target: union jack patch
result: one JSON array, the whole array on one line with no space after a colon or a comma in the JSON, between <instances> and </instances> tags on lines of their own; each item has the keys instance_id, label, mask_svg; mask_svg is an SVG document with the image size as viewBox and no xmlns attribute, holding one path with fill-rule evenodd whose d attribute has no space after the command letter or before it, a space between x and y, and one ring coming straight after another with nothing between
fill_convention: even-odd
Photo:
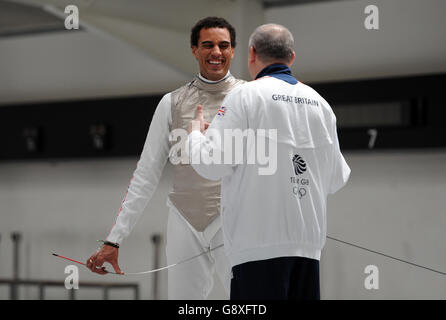
<instances>
[{"instance_id":1,"label":"union jack patch","mask_svg":"<svg viewBox=\"0 0 446 320\"><path fill-rule=\"evenodd\" d=\"M226 108L223 106L221 106L217 113L218 116L224 116L225 112L226 112Z\"/></svg>"}]
</instances>

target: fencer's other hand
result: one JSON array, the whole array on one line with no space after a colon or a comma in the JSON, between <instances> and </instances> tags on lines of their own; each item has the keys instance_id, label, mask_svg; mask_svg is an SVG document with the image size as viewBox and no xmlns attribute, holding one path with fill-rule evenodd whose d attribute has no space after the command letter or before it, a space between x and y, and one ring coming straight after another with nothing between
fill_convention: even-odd
<instances>
[{"instance_id":1,"label":"fencer's other hand","mask_svg":"<svg viewBox=\"0 0 446 320\"><path fill-rule=\"evenodd\" d=\"M87 260L86 265L91 271L99 274L103 275L108 273L103 266L104 263L107 262L111 264L117 274L125 274L121 270L118 264L118 250L120 249L106 245L105 245L95 253Z\"/></svg>"},{"instance_id":2,"label":"fencer's other hand","mask_svg":"<svg viewBox=\"0 0 446 320\"><path fill-rule=\"evenodd\" d=\"M204 134L209 127L210 125L210 123L204 120L203 112L203 108L202 105L197 105L197 117L200 122L200 131Z\"/></svg>"},{"instance_id":3,"label":"fencer's other hand","mask_svg":"<svg viewBox=\"0 0 446 320\"><path fill-rule=\"evenodd\" d=\"M198 130L203 133L206 131L210 124L210 123L205 121L204 118L203 113L203 109L202 105L197 105L196 114L196 118L190 122L188 129L188 133L190 133L195 130L198 131Z\"/></svg>"}]
</instances>

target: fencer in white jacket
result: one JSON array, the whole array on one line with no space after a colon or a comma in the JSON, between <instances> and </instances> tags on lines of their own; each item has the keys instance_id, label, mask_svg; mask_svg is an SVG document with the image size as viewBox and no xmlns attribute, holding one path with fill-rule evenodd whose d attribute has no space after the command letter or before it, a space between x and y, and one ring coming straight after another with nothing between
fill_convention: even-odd
<instances>
[{"instance_id":1,"label":"fencer in white jacket","mask_svg":"<svg viewBox=\"0 0 446 320\"><path fill-rule=\"evenodd\" d=\"M168 158L175 158L176 153L171 150L178 143L172 132L184 130L183 145L187 136L187 125L194 116L197 103L202 103L208 105L204 111L206 120L210 122L215 115L225 96L229 91L245 81L233 78L229 71L230 63L234 55L235 39L235 30L225 19L213 17L201 19L192 29L191 36L192 51L199 64L200 72L193 80L180 88L163 96L153 116L141 156L114 224L106 238L107 243L87 260L86 265L94 272L101 274L105 273L101 268L104 262L110 262L117 273L121 272L117 262L119 244L129 235L155 191ZM230 266L222 247L216 248L223 242L221 230L220 213L220 183L202 178L186 163L173 161L173 185L168 197L169 215L168 219L166 253L168 266L205 252L212 251L168 270L168 299L205 299L213 288L214 273L217 273L226 290L229 291L230 275Z\"/></svg>"}]
</instances>

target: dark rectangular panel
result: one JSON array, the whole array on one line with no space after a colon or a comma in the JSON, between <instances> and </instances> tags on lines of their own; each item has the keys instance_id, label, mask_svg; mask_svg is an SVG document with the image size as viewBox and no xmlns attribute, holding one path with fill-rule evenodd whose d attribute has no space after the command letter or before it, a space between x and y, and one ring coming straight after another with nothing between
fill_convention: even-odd
<instances>
[{"instance_id":1,"label":"dark rectangular panel","mask_svg":"<svg viewBox=\"0 0 446 320\"><path fill-rule=\"evenodd\" d=\"M381 102L345 104L337 104L332 106L334 112L337 118L337 124L338 128L371 127L406 127L410 125L411 104L408 102L397 101L393 102Z\"/></svg>"},{"instance_id":2,"label":"dark rectangular panel","mask_svg":"<svg viewBox=\"0 0 446 320\"><path fill-rule=\"evenodd\" d=\"M141 153L153 114L162 95L96 99L73 101L5 106L0 107L0 160L99 157L136 156ZM445 126L446 112L441 88L446 88L446 74L385 79L309 84L329 102L337 116L339 138L342 149L365 149L442 148L446 147L446 139ZM106 135L104 149L96 149L92 130L100 132L105 129ZM37 137L35 142L38 146L35 151L30 151L30 137L37 132Z\"/></svg>"}]
</instances>

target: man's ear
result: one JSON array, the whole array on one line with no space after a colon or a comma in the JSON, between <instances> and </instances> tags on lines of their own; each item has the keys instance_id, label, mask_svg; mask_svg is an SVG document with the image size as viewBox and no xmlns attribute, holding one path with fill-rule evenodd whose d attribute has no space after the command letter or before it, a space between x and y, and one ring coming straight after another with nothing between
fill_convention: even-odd
<instances>
[{"instance_id":1,"label":"man's ear","mask_svg":"<svg viewBox=\"0 0 446 320\"><path fill-rule=\"evenodd\" d=\"M295 53L293 50L292 55L292 56L288 64L288 65L290 68L293 63L295 59Z\"/></svg>"},{"instance_id":2,"label":"man's ear","mask_svg":"<svg viewBox=\"0 0 446 320\"><path fill-rule=\"evenodd\" d=\"M248 62L251 64L256 62L257 58L255 50L253 46L250 46L249 51L249 55Z\"/></svg>"},{"instance_id":3,"label":"man's ear","mask_svg":"<svg viewBox=\"0 0 446 320\"><path fill-rule=\"evenodd\" d=\"M198 47L194 45L193 47L192 45L192 52L195 58L198 60L198 55L197 53Z\"/></svg>"}]
</instances>

